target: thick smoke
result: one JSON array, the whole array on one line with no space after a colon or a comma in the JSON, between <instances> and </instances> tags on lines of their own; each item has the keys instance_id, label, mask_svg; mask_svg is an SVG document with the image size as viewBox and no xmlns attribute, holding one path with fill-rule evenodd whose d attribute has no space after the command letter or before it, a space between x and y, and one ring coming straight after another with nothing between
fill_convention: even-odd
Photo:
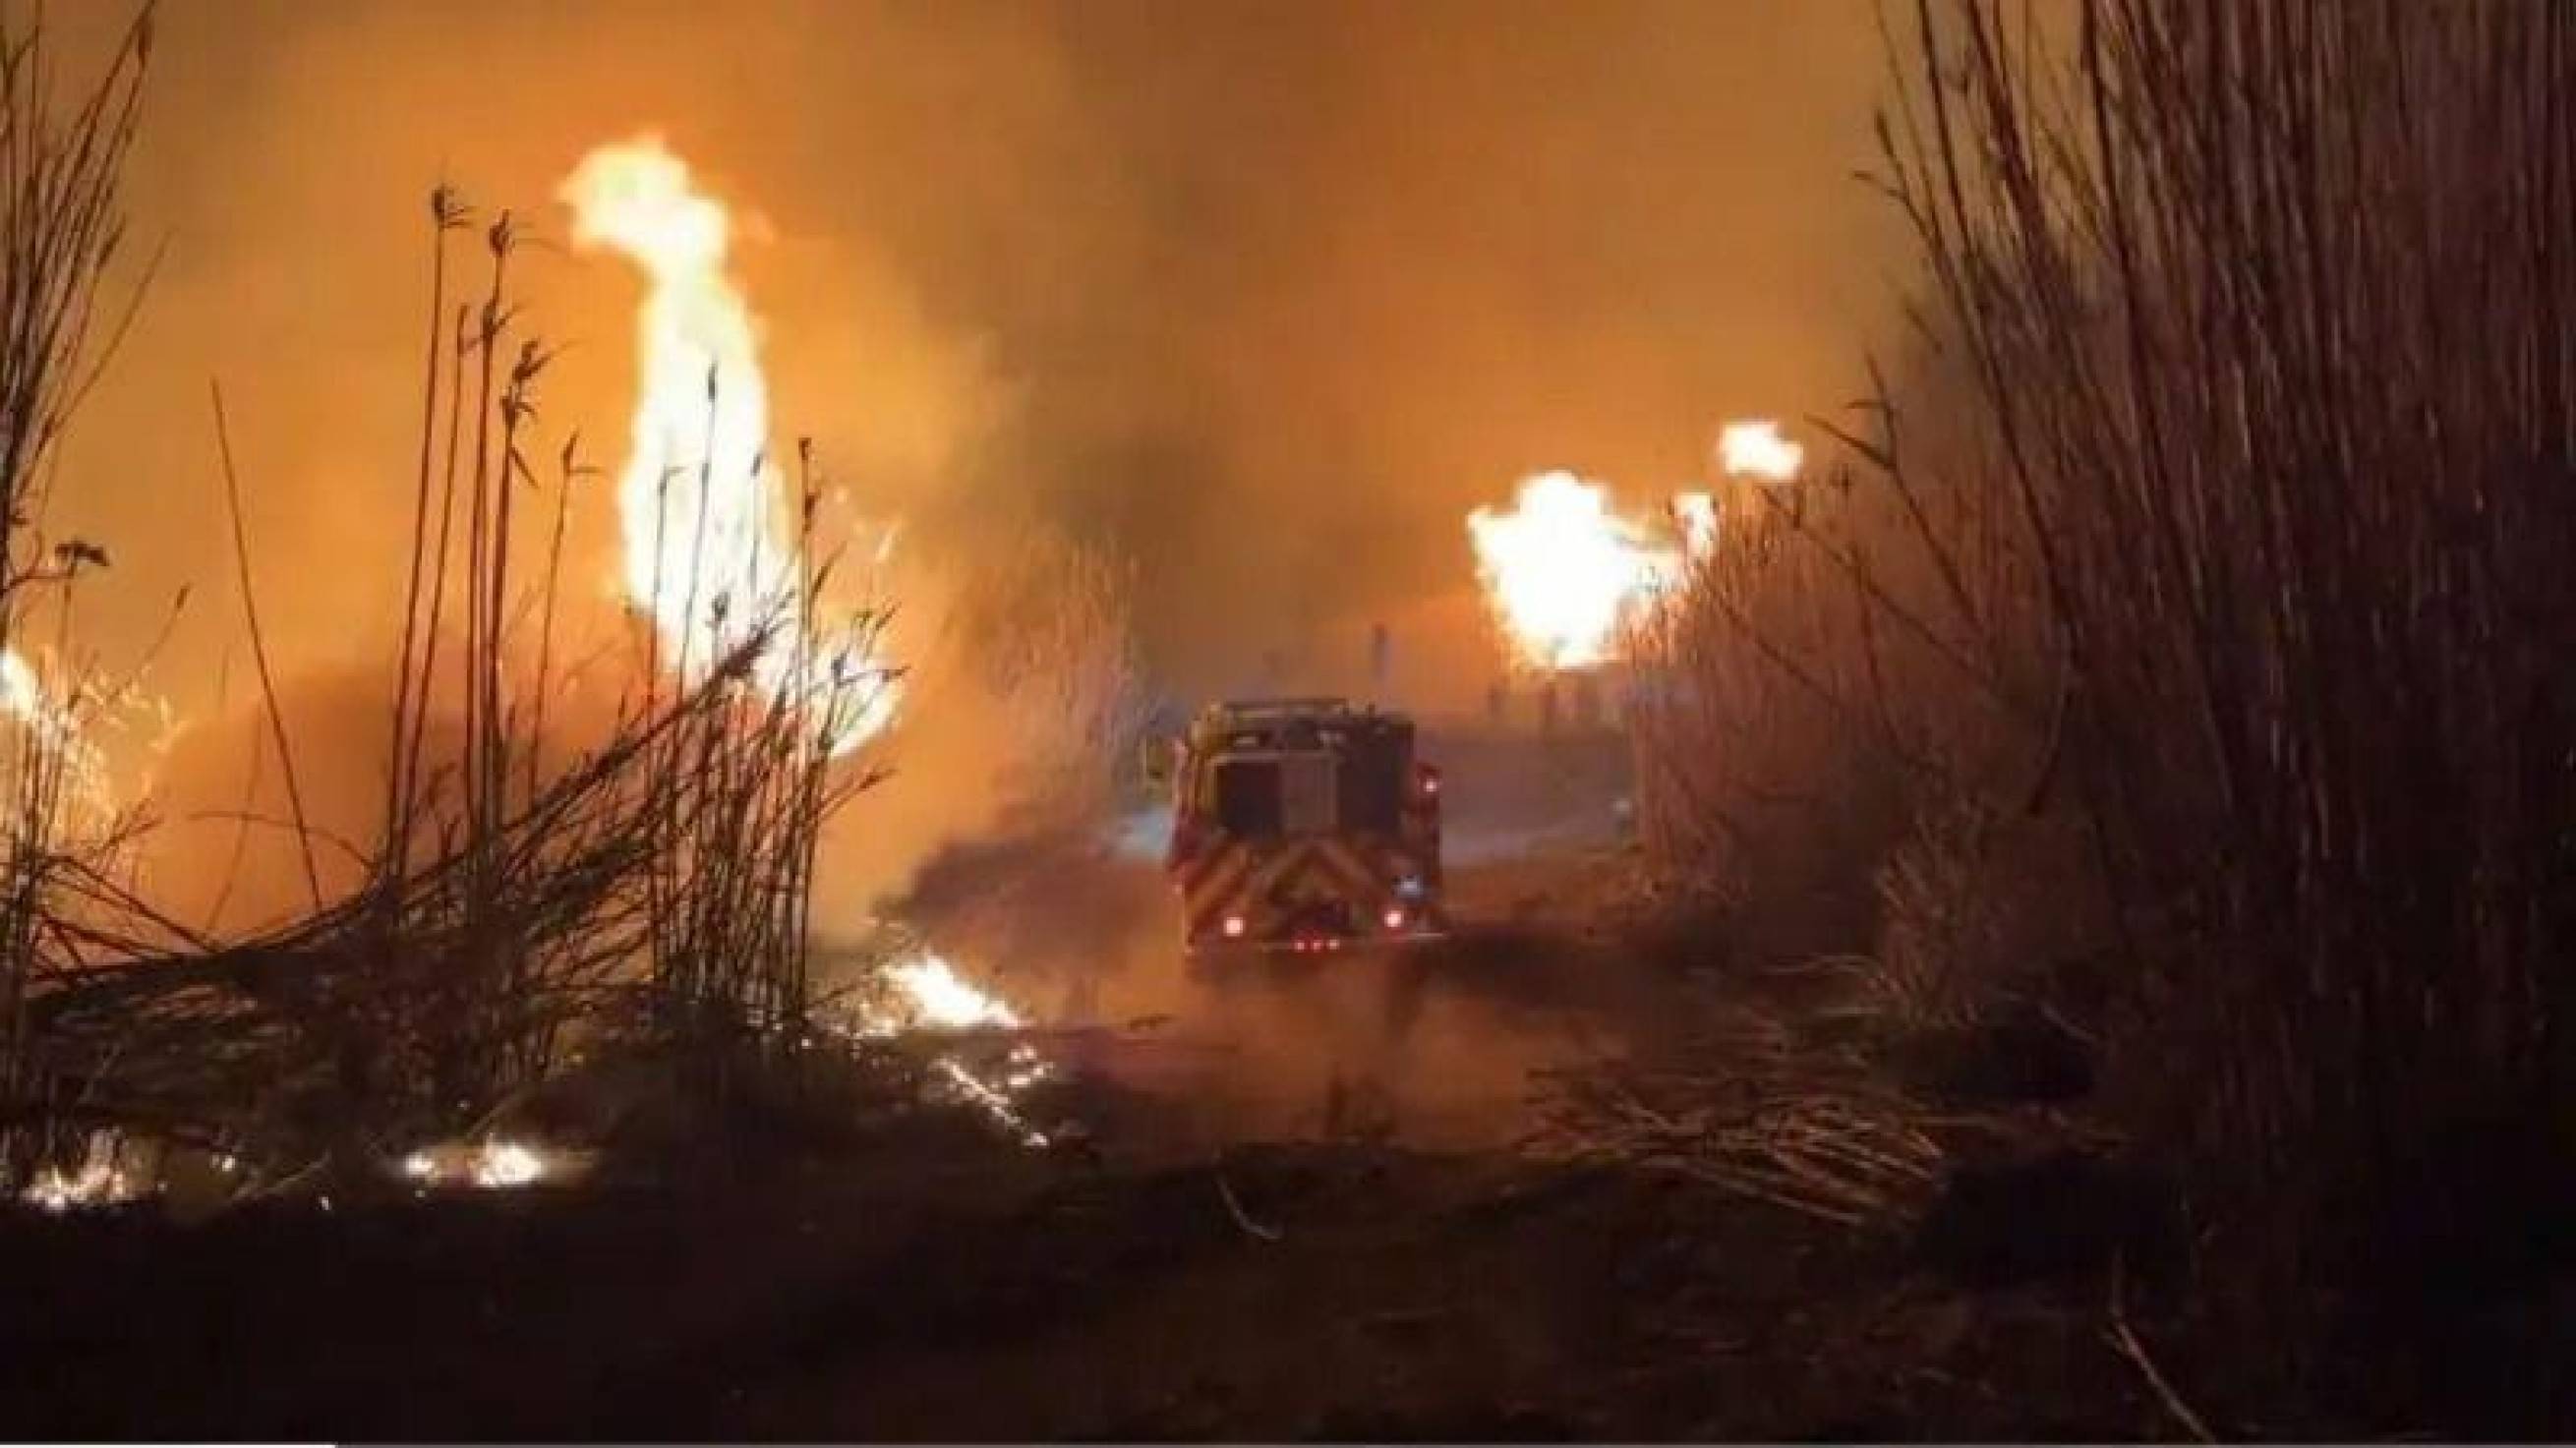
<instances>
[{"instance_id":1,"label":"thick smoke","mask_svg":"<svg viewBox=\"0 0 2576 1448\"><path fill-rule=\"evenodd\" d=\"M1132 612L1149 676L1178 695L1345 680L1373 619L1394 624L1399 676L1422 704L1469 700L1490 668L1459 519L1530 470L1567 465L1652 497L1699 476L1722 416L1838 407L1885 298L1891 221L1850 174L1870 161L1867 112L1882 64L1869 0L1614 3L878 4L828 0L713 6L686 0L163 0L148 130L132 183L136 238L165 247L143 317L73 437L50 526L105 541L118 564L81 602L84 631L108 658L139 656L184 582L198 591L154 671L182 711L209 712L229 658L233 708L246 697L205 384L222 377L243 465L270 647L288 676L345 679L387 666L409 503L426 292L426 191L442 176L560 242L557 181L595 143L658 130L748 219L737 266L761 318L779 443L809 433L855 515L904 518L904 555L933 571L973 557L991 521L1041 526L1132 562ZM540 245L518 263L533 325L567 346L542 399L550 438L577 426L613 470L629 407L635 280L616 264ZM574 517L572 578L604 597L615 579L606 497ZM980 779L992 748L968 726L921 743L941 779ZM119 17L105 0L56 19L83 40ZM328 748L329 718L298 728Z\"/></svg>"}]
</instances>

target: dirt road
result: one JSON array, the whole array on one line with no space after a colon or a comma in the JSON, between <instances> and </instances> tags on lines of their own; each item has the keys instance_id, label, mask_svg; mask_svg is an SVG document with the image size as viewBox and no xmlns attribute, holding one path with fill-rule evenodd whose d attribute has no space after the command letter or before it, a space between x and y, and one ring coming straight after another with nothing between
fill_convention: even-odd
<instances>
[{"instance_id":1,"label":"dirt road","mask_svg":"<svg viewBox=\"0 0 2576 1448\"><path fill-rule=\"evenodd\" d=\"M1179 952L1177 922L1160 864L1169 816L1143 808L1102 833L984 841L953 848L931 862L907 897L889 906L948 957L1066 1035L1049 1048L1068 1076L1092 1089L1059 1104L1105 1149L1150 1158L1160 1148L1202 1153L1239 1141L1362 1140L1446 1150L1503 1148L1525 1135L1532 1075L1625 1048L1670 1020L1675 981L1617 946L1610 927L1635 870L1623 836L1624 755L1608 737L1558 739L1452 734L1429 744L1449 780L1444 846L1454 938L1431 948L1193 964Z\"/></svg>"}]
</instances>

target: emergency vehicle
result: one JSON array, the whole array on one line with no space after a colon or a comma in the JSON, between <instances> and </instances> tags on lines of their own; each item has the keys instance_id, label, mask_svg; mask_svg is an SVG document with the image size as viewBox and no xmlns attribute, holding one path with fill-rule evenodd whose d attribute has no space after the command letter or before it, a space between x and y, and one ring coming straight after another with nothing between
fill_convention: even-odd
<instances>
[{"instance_id":1,"label":"emergency vehicle","mask_svg":"<svg viewBox=\"0 0 2576 1448\"><path fill-rule=\"evenodd\" d=\"M1184 946L1195 957L1236 951L1314 953L1432 941L1443 934L1439 772L1416 758L1413 720L1330 697L1240 700L1210 706L1157 761L1172 790L1174 828L1166 864L1181 905Z\"/></svg>"}]
</instances>

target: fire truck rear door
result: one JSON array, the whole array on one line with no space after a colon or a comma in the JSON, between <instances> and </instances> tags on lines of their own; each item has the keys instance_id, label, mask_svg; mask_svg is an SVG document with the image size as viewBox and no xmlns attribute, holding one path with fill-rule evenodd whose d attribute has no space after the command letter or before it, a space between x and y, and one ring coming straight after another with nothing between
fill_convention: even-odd
<instances>
[{"instance_id":1,"label":"fire truck rear door","mask_svg":"<svg viewBox=\"0 0 2576 1448\"><path fill-rule=\"evenodd\" d=\"M1284 833L1297 836L1331 833L1337 826L1337 786L1334 756L1323 752L1293 752L1279 758Z\"/></svg>"}]
</instances>

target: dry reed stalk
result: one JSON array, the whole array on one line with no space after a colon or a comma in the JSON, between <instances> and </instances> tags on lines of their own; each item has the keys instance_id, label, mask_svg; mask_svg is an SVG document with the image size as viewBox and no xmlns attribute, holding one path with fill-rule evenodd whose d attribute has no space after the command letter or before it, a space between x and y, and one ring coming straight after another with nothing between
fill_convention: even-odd
<instances>
[{"instance_id":1,"label":"dry reed stalk","mask_svg":"<svg viewBox=\"0 0 2576 1448\"><path fill-rule=\"evenodd\" d=\"M86 858L44 857L45 904L22 914L24 929L67 962L13 1012L50 1081L77 1087L57 1116L175 1139L222 1139L245 1158L366 1165L402 1144L470 1125L555 1071L566 1039L601 1040L644 1024L722 1083L743 1043L784 1057L800 1043L809 992L806 946L816 840L828 816L877 776L833 755L875 688L873 614L828 639L811 635L832 560L814 556L810 480L793 597L739 601L753 627L670 682L648 674L642 708L624 705L597 739L539 752L543 713L508 701L522 621L535 612L540 679L552 674L563 495L546 566L532 583L513 567L509 493L532 480L524 457L547 351L514 337L506 264L512 232L495 225L491 287L426 360L423 437L445 431L444 459L416 472L401 676L393 683L384 836L368 848L349 843L363 887L335 900L313 879L310 909L234 941L218 941L159 914ZM463 716L452 760L430 751L431 720ZM790 678L778 693L755 686L773 652L793 658ZM465 640L442 650L449 595L461 589ZM439 235L460 223L462 204L442 188L431 211ZM329 840L300 819L286 823L304 854ZM59 773L15 781L57 799ZM444 248L433 247L432 294L440 294ZM294 764L281 724L271 718L282 760Z\"/></svg>"},{"instance_id":2,"label":"dry reed stalk","mask_svg":"<svg viewBox=\"0 0 2576 1448\"><path fill-rule=\"evenodd\" d=\"M92 84L67 100L58 91L42 17L0 16L0 650L14 649L30 585L61 582L102 552L76 539L48 550L40 534L46 462L81 400L115 351L143 296L140 284L122 312L108 310L103 293L124 246L121 175L138 127L151 38L151 9L142 7ZM24 1105L37 1086L29 1005L42 973L41 947L65 866L62 838L65 752L21 719L10 760L5 882L0 882L0 1183L14 1181L28 1165L29 1123L40 1137L48 1123Z\"/></svg>"},{"instance_id":3,"label":"dry reed stalk","mask_svg":"<svg viewBox=\"0 0 2576 1448\"><path fill-rule=\"evenodd\" d=\"M429 204L433 222L431 295L424 344L422 416L409 553L404 595L402 635L397 659L385 818L385 838L389 841L407 838L411 782L405 763L412 755L404 742L414 723L414 661L422 647L421 610L425 568L443 569L446 559L443 539L434 559L425 554L436 448L442 332L445 323L449 235L465 226L470 213L459 193L444 183L432 190Z\"/></svg>"},{"instance_id":4,"label":"dry reed stalk","mask_svg":"<svg viewBox=\"0 0 2576 1448\"><path fill-rule=\"evenodd\" d=\"M2576 941L2576 694L2560 661L2576 609L2576 252L2564 240L2576 203L2576 8L2563 0L2435 6L2268 0L2217 8L2096 0L2056 13L1997 0L1921 0L1888 16L1897 98L1880 122L1884 190L1913 226L1927 272L1916 355L1843 436L1857 471L1730 515L1725 543L1644 641L1639 763L1651 845L1677 876L1746 880L1806 836L1836 835L1873 863L1944 798L2006 822L2038 812L2077 819L2137 996L2165 1001L2141 1030L2188 1052L2207 1091L2174 1095L2172 1127L2251 1184L2341 1172L2391 1182L2460 1120L2513 1120L2537 1140L2576 1115L2576 978L2556 967ZM1886 829L1872 829L1862 797L1872 777L1894 781ZM1881 883L1923 895L1931 875Z\"/></svg>"},{"instance_id":5,"label":"dry reed stalk","mask_svg":"<svg viewBox=\"0 0 2576 1448\"><path fill-rule=\"evenodd\" d=\"M1949 1155L1934 1133L1946 1123L1887 1084L1851 1049L1807 1042L1780 1017L1748 1006L1711 1003L1697 1014L1691 1048L1655 1062L1601 1063L1545 1075L1540 1127L1529 1145L1546 1155L1674 1172L1742 1195L1847 1227L1904 1222L1928 1201Z\"/></svg>"},{"instance_id":6,"label":"dry reed stalk","mask_svg":"<svg viewBox=\"0 0 2576 1448\"><path fill-rule=\"evenodd\" d=\"M2575 986L2554 965L2576 940L2576 699L2556 658L2576 629L2576 587L2562 563L2576 530L2576 253L2563 240L2576 191L2576 135L2563 80L2576 64L2576 8L2564 3L2414 7L2276 0L2193 13L2133 0L2100 0L2058 49L2038 48L1992 3L1919 7L1926 60L1891 144L1892 187L1916 218L1944 322L1972 370L2072 674L2074 775L2105 831L2105 859L2135 908L2186 901L2207 941L2181 979L2192 1029L2215 1041L2216 1089L2184 1111L2204 1148L2272 1175L2328 1160L2382 1181L2462 1117L2563 1121L2576 1094Z\"/></svg>"}]
</instances>

